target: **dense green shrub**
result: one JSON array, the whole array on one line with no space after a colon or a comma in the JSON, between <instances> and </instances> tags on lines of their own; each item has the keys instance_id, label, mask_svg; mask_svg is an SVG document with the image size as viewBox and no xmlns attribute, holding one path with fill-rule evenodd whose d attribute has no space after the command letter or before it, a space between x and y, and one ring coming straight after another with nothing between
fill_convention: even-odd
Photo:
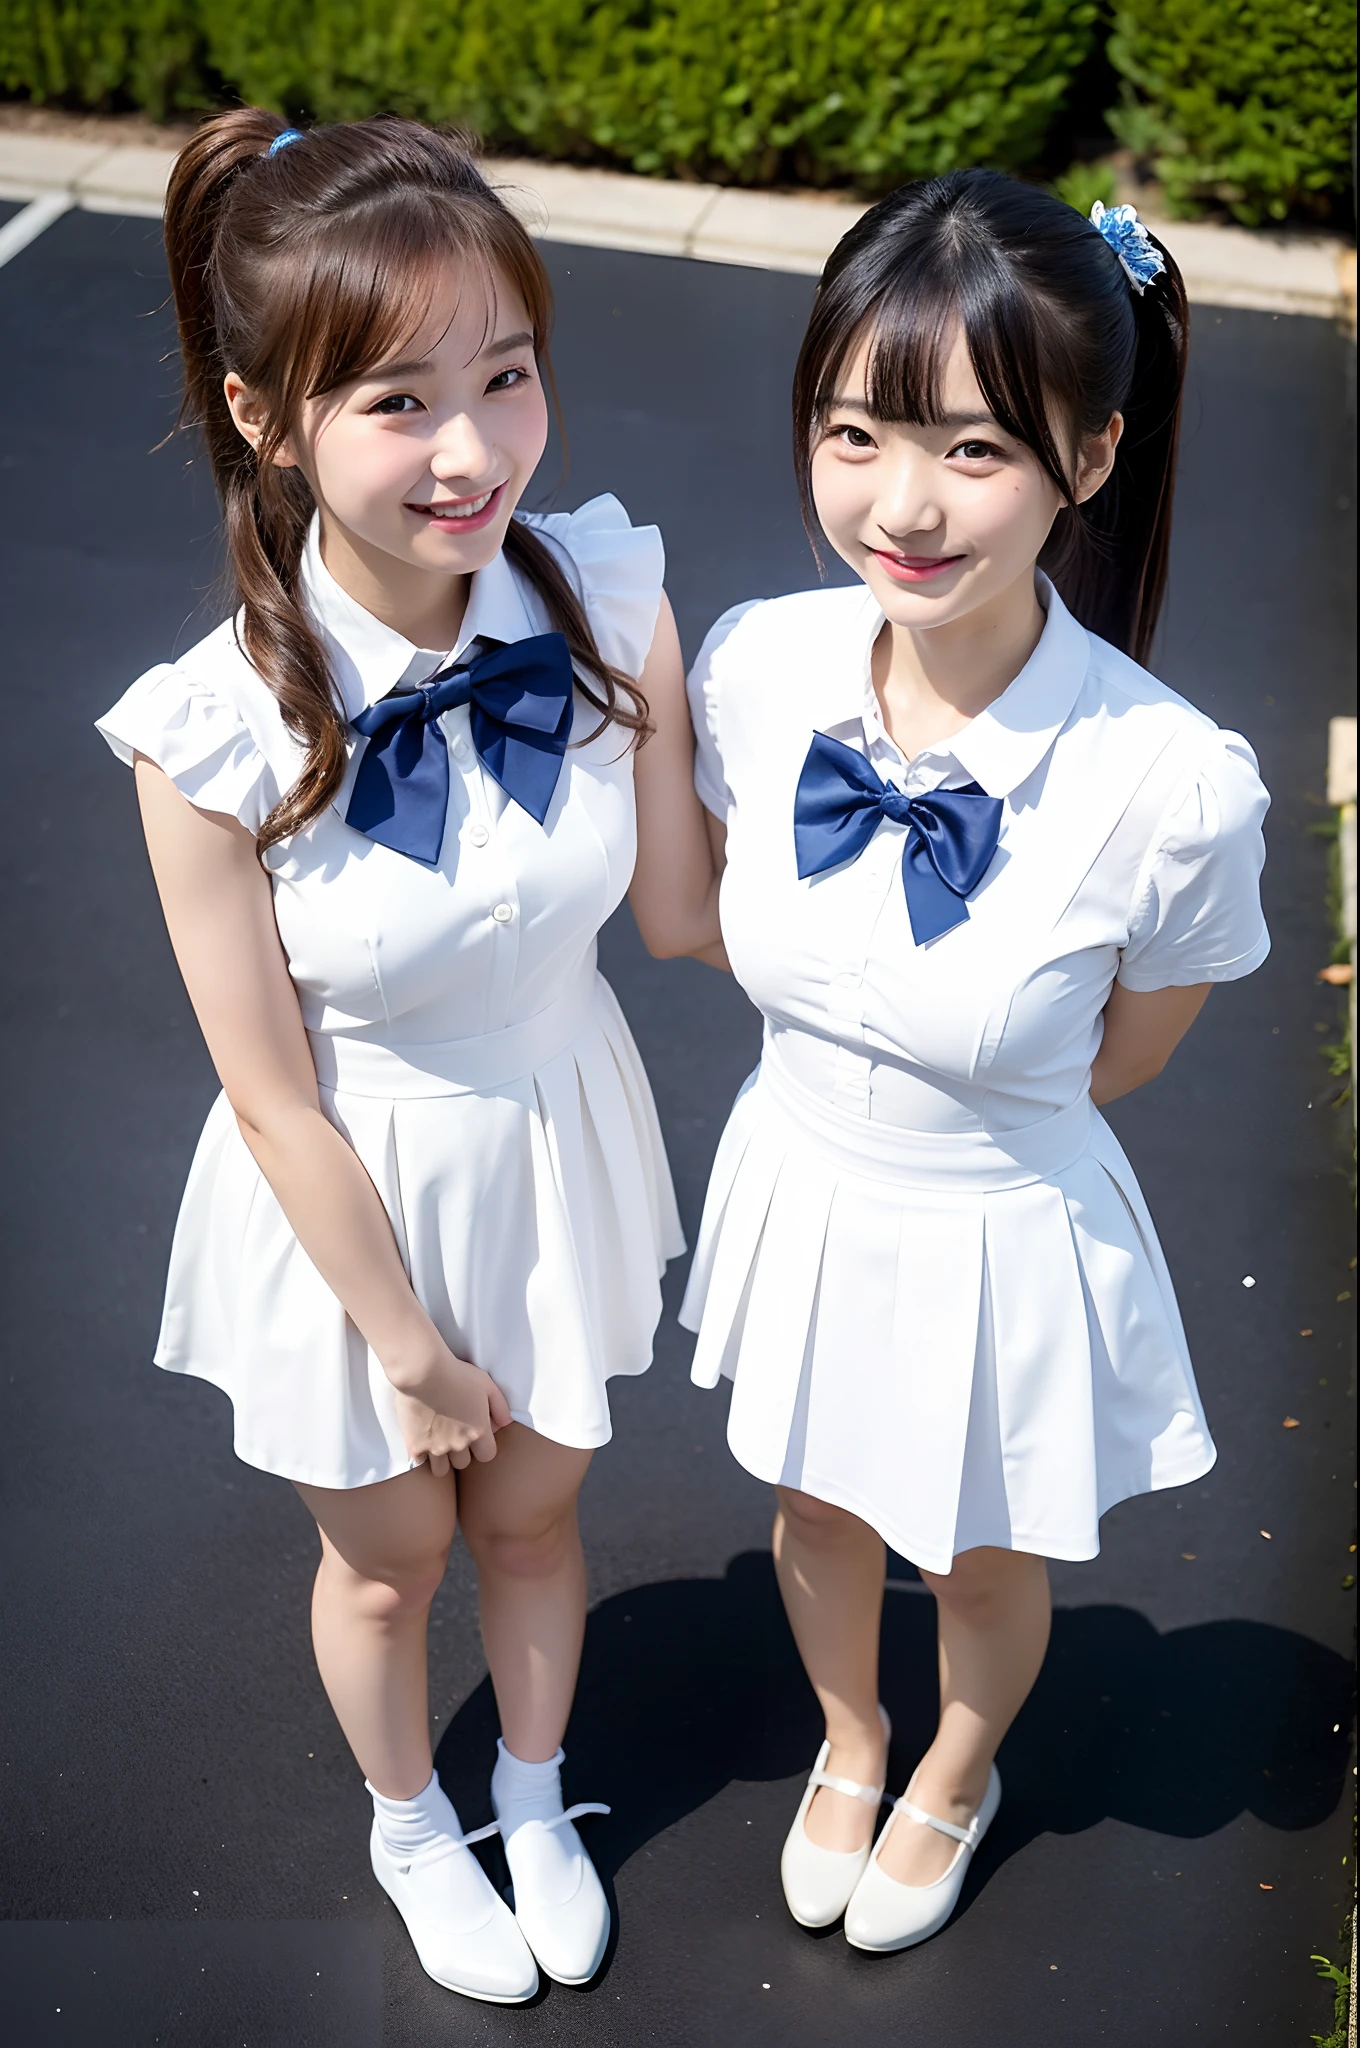
<instances>
[{"instance_id":1,"label":"dense green shrub","mask_svg":"<svg viewBox=\"0 0 1360 2048\"><path fill-rule=\"evenodd\" d=\"M323 116L358 115L384 105L469 124L492 141L559 157L606 157L638 169L756 183L782 177L883 186L962 163L1021 164L1039 155L1049 122L1093 40L1096 0L454 0L331 0L321 8L301 0L242 0L208 20L215 63L250 97Z\"/></svg>"},{"instance_id":2,"label":"dense green shrub","mask_svg":"<svg viewBox=\"0 0 1360 2048\"><path fill-rule=\"evenodd\" d=\"M491 143L559 157L616 161L641 170L756 183L778 178L880 187L963 163L1019 166L1039 156L1049 124L1094 39L1098 0L230 0L6 0L7 27L0 27L0 76L39 95L94 101L121 92L161 110L192 92L182 68L196 49L246 98L317 118L352 117L386 107L472 126ZM158 40L168 52L162 76L148 53Z\"/></svg>"},{"instance_id":3,"label":"dense green shrub","mask_svg":"<svg viewBox=\"0 0 1360 2048\"><path fill-rule=\"evenodd\" d=\"M1355 117L1355 15L1351 0L1118 0L1110 57L1126 82L1124 103L1107 117L1117 135L1151 163L1175 211L1193 212L1206 200L1224 204L1248 226L1280 218L1297 209L1325 212L1350 187L1352 123Z\"/></svg>"},{"instance_id":4,"label":"dense green shrub","mask_svg":"<svg viewBox=\"0 0 1360 2048\"><path fill-rule=\"evenodd\" d=\"M116 101L145 108L155 119L212 104L213 93L204 62L204 41L194 0L0 0L0 90L93 108Z\"/></svg>"},{"instance_id":5,"label":"dense green shrub","mask_svg":"<svg viewBox=\"0 0 1360 2048\"><path fill-rule=\"evenodd\" d=\"M312 119L356 117L384 107L471 127L491 145L559 158L620 163L639 171L748 184L784 181L878 189L962 163L1033 168L1098 33L1114 14L1110 56L1124 80L1124 102L1107 117L1118 136L1151 162L1179 212L1216 201L1249 223L1332 207L1346 190L1355 99L1351 0L0 0L0 89L78 105L139 104L157 115L208 105L225 91ZM1085 109L1085 134L1099 125L1099 110Z\"/></svg>"}]
</instances>

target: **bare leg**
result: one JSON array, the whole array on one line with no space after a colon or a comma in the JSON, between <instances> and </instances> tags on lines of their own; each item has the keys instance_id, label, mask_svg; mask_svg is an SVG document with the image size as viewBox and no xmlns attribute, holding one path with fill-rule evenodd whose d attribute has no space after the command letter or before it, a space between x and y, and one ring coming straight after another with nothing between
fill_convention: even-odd
<instances>
[{"instance_id":1,"label":"bare leg","mask_svg":"<svg viewBox=\"0 0 1360 2048\"><path fill-rule=\"evenodd\" d=\"M442 1579L455 1526L456 1506L452 1478L435 1478L423 1467L380 1484L341 1491L301 1485L297 1489L318 1523L323 1551L312 1603L313 1640L319 1673L346 1738L369 1783L390 1799L410 1799L424 1789L432 1773L426 1659L428 1609Z\"/></svg>"},{"instance_id":2,"label":"bare leg","mask_svg":"<svg viewBox=\"0 0 1360 2048\"><path fill-rule=\"evenodd\" d=\"M949 1575L921 1574L938 1602L941 1714L937 1733L919 1768L912 1801L939 1818L967 1826L984 1797L990 1767L1004 1735L1035 1682L1047 1648L1051 1609L1045 1560L1035 1555L982 1547L956 1556ZM927 1885L943 1874L957 1850L953 1840L901 1816L894 1824L879 1860L889 1875L906 1884Z\"/></svg>"},{"instance_id":3,"label":"bare leg","mask_svg":"<svg viewBox=\"0 0 1360 2048\"><path fill-rule=\"evenodd\" d=\"M459 1511L464 1538L477 1565L482 1633L506 1747L524 1762L547 1761L560 1745L574 1695L584 1633L587 1579L576 1516L576 1499L592 1453L562 1446L515 1423L498 1433L496 1459L468 1467L457 1476Z\"/></svg>"},{"instance_id":4,"label":"bare leg","mask_svg":"<svg viewBox=\"0 0 1360 2048\"><path fill-rule=\"evenodd\" d=\"M831 1749L827 1771L868 1785L882 1783L885 1761L883 1734L878 1711L879 1640L886 1559L885 1546L876 1532L856 1516L798 1491L779 1487L773 1542L776 1575L799 1653L822 1708ZM827 1788L818 1789L803 1823L809 1839L820 1847L845 1852L861 1849L870 1838L877 1818L866 1803Z\"/></svg>"}]
</instances>

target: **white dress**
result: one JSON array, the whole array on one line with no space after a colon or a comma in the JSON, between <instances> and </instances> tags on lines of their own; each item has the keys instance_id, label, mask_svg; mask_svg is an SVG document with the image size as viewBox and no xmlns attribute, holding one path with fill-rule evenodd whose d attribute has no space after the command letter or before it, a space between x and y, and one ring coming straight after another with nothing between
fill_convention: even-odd
<instances>
[{"instance_id":1,"label":"white dress","mask_svg":"<svg viewBox=\"0 0 1360 2048\"><path fill-rule=\"evenodd\" d=\"M700 797L729 827L721 919L732 970L766 1018L762 1062L738 1099L718 1150L681 1320L699 1332L692 1377L703 1386L734 1378L728 1441L747 1470L854 1511L918 1566L946 1572L955 1553L986 1544L1077 1560L1097 1553L1099 1517L1120 1498L1197 1478L1214 1459L1167 1267L1132 1170L1087 1090L1111 982L1139 991L1233 979L1254 970L1269 950L1257 893L1266 798L1250 748L1077 624L1043 578L1047 623L1035 655L1011 686L961 733L905 762L882 727L868 665L884 617L864 588L815 592L737 608L713 628L690 679ZM962 924L920 947L912 939L900 868L906 826L883 821L860 858L800 882L793 839L794 790L814 731L851 745L908 794L975 782L1004 804L999 847Z\"/></svg>"},{"instance_id":2,"label":"white dress","mask_svg":"<svg viewBox=\"0 0 1360 2048\"><path fill-rule=\"evenodd\" d=\"M565 1445L594 1448L610 1438L607 1378L647 1370L660 1308L659 1273L684 1248L652 1096L625 1019L595 965L597 932L627 891L636 853L630 736L617 726L568 751L544 826L511 801L478 763L464 706L441 718L450 753L450 802L441 858L433 870L354 831L343 820L363 743L356 734L345 784L322 817L268 854L277 923L313 1051L324 1110L355 1148L385 1205L415 1293L450 1346L492 1373L517 1420ZM234 1403L236 1453L247 1463L293 1479L339 1489L377 1482L410 1469L388 1379L300 1245L219 1095L195 1154L174 1237L157 1363L213 1381ZM257 828L299 771L300 751L227 621L178 662L148 671L98 724L118 757L150 756L193 803ZM636 676L649 652L665 564L658 530L631 527L620 504L606 496L571 514L534 519L576 581L604 658ZM322 565L314 534L303 565L304 590L351 718L404 680L425 681L450 654L417 649L345 596ZM538 597L501 554L475 577L455 656L478 635L509 643L549 629ZM573 739L589 734L599 715L578 694Z\"/></svg>"}]
</instances>

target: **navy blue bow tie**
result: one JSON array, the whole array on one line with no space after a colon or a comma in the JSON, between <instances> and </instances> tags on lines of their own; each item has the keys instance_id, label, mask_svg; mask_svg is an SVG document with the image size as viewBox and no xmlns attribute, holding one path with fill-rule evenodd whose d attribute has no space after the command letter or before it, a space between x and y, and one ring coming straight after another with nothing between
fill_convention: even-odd
<instances>
[{"instance_id":1,"label":"navy blue bow tie","mask_svg":"<svg viewBox=\"0 0 1360 2048\"><path fill-rule=\"evenodd\" d=\"M884 816L908 825L901 870L913 937L918 945L942 935L969 917L965 899L985 875L997 848L1003 805L974 783L957 790L938 790L912 797L881 781L864 757L848 746L819 733L814 736L799 779L794 808L794 837L800 880L860 856Z\"/></svg>"},{"instance_id":2,"label":"navy blue bow tie","mask_svg":"<svg viewBox=\"0 0 1360 2048\"><path fill-rule=\"evenodd\" d=\"M555 631L497 648L471 661L450 665L421 686L397 690L361 712L352 723L370 741L360 761L345 820L361 834L429 866L438 864L447 814L450 779L446 742L436 725L442 712L469 703L472 740L482 764L512 799L542 825L557 783L573 720L573 670L565 636Z\"/></svg>"}]
</instances>

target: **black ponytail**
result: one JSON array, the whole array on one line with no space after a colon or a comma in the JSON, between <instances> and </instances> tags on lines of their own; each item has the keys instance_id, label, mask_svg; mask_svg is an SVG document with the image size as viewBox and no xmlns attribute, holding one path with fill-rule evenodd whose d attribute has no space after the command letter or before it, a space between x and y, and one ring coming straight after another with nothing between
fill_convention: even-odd
<instances>
[{"instance_id":1,"label":"black ponytail","mask_svg":"<svg viewBox=\"0 0 1360 2048\"><path fill-rule=\"evenodd\" d=\"M904 188L874 206L842 239L824 269L793 383L794 451L805 523L815 543L818 529L811 487L811 457L836 380L862 336L872 334L868 400L878 418L923 426L940 419L939 386L950 333L960 323L982 393L1001 427L1032 450L1064 501L1039 562L1081 623L1141 661L1147 656L1165 591L1188 322L1184 285L1172 257L1153 237L1166 268L1139 296L1106 239L1075 211L1054 197L992 171L961 171ZM1072 446L1101 431L1117 411L1126 421L1112 476L1080 507L1072 492Z\"/></svg>"}]
</instances>

